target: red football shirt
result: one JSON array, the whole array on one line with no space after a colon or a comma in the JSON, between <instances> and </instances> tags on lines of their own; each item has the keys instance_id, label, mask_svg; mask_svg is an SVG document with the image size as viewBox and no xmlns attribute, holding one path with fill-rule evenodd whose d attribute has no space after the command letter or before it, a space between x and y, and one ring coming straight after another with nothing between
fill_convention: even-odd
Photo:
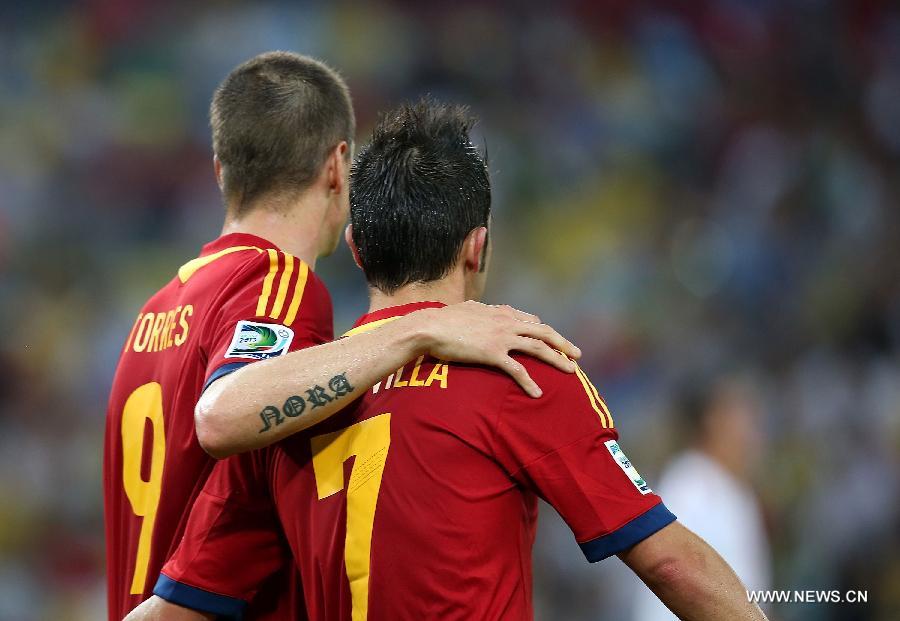
<instances>
[{"instance_id":1,"label":"red football shirt","mask_svg":"<svg viewBox=\"0 0 900 621\"><path fill-rule=\"evenodd\" d=\"M633 545L675 520L622 453L608 408L583 373L565 374L535 359L519 357L545 393L539 401L529 398L506 375L490 369L421 359L402 368L372 388L360 401L322 424L260 452L219 463L196 504L180 548L165 567L156 592L170 601L197 608L196 592L224 602L253 598L256 586L284 557L278 526L283 529L301 575L309 619L313 621L457 620L532 619L532 553L539 496L551 504L567 522L589 561L598 561ZM361 319L357 331L432 303L406 305L370 314Z\"/></svg>"},{"instance_id":2,"label":"red football shirt","mask_svg":"<svg viewBox=\"0 0 900 621\"><path fill-rule=\"evenodd\" d=\"M109 619L117 621L150 594L161 568L180 540L191 506L216 462L199 447L194 428L194 407L206 385L243 365L332 339L332 309L327 289L306 264L261 238L244 234L228 234L205 246L200 256L181 267L174 279L143 305L122 352L109 399L105 444L104 473Z\"/></svg>"}]
</instances>

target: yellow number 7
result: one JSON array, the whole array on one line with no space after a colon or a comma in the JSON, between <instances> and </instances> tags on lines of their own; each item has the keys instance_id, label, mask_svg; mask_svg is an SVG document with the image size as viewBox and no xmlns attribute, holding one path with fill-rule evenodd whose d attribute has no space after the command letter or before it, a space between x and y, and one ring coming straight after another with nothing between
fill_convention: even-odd
<instances>
[{"instance_id":1,"label":"yellow number 7","mask_svg":"<svg viewBox=\"0 0 900 621\"><path fill-rule=\"evenodd\" d=\"M352 621L365 621L367 616L372 534L375 512L383 474L390 443L390 412L354 424L340 431L311 438L311 444L318 497L320 501L344 489L344 472L343 463L352 456L356 456L347 487L347 518L345 548L345 564L351 592Z\"/></svg>"},{"instance_id":2,"label":"yellow number 7","mask_svg":"<svg viewBox=\"0 0 900 621\"><path fill-rule=\"evenodd\" d=\"M134 573L130 590L130 594L141 594L144 590L150 557L153 529L160 499L165 455L165 435L162 400L162 390L159 383L151 382L141 386L131 393L124 406L121 425L123 464L123 486L133 512L143 519L137 547ZM152 436L149 480L145 481L141 474L145 424L148 419L152 425Z\"/></svg>"}]
</instances>

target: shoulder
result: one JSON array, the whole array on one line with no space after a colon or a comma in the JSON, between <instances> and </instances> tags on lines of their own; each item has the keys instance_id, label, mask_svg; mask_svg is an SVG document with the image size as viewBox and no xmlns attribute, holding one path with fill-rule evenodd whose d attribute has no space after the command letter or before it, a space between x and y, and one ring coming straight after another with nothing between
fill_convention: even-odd
<instances>
[{"instance_id":1,"label":"shoulder","mask_svg":"<svg viewBox=\"0 0 900 621\"><path fill-rule=\"evenodd\" d=\"M184 285L190 283L214 281L222 281L225 275L233 276L244 272L249 267L268 265L269 261L269 250L250 245L228 247L216 252L197 257L186 262L178 269L177 280Z\"/></svg>"},{"instance_id":2,"label":"shoulder","mask_svg":"<svg viewBox=\"0 0 900 621\"><path fill-rule=\"evenodd\" d=\"M325 311L326 309L330 317L332 308L332 300L327 286L313 270L307 266L306 268L307 274L307 278L304 289L303 297L312 304ZM304 267L307 264L303 263Z\"/></svg>"},{"instance_id":3,"label":"shoulder","mask_svg":"<svg viewBox=\"0 0 900 621\"><path fill-rule=\"evenodd\" d=\"M574 373L566 373L543 361L524 354L514 354L513 358L523 366L530 376L542 390L543 394L539 399L533 399L525 394L512 379L508 379L508 395L504 405L504 410L517 409L525 406L538 410L546 411L555 415L564 414L568 416L576 415L576 412L585 412L593 419L598 418L603 428L612 428L614 424L612 416L603 396L579 365Z\"/></svg>"},{"instance_id":4,"label":"shoulder","mask_svg":"<svg viewBox=\"0 0 900 621\"><path fill-rule=\"evenodd\" d=\"M604 419L608 425L612 427L612 420L605 402L600 393L581 368L574 373L566 373L543 361L525 354L513 353L512 358L523 366L530 376L542 390L543 396L537 400L528 396L514 380L503 370L489 366L450 363L453 386L459 386L470 395L482 397L489 395L489 400L504 409L522 409L535 410L573 406L585 408Z\"/></svg>"},{"instance_id":5,"label":"shoulder","mask_svg":"<svg viewBox=\"0 0 900 621\"><path fill-rule=\"evenodd\" d=\"M525 368L529 375L541 388L546 396L553 396L573 390L584 391L586 382L581 379L586 377L579 367L578 373L566 373L543 361L525 354L514 353L510 356ZM451 362L450 366L456 376L470 389L474 386L481 386L500 396L513 396L521 394L523 398L530 400L511 376L499 368L481 365Z\"/></svg>"},{"instance_id":6,"label":"shoulder","mask_svg":"<svg viewBox=\"0 0 900 621\"><path fill-rule=\"evenodd\" d=\"M235 303L254 306L257 317L291 326L301 314L331 319L331 301L326 286L305 262L291 254L272 249L258 251L235 253L234 257L226 257L216 268L216 274L222 284L222 304Z\"/></svg>"},{"instance_id":7,"label":"shoulder","mask_svg":"<svg viewBox=\"0 0 900 621\"><path fill-rule=\"evenodd\" d=\"M600 393L583 369L576 363L576 371L572 373L564 372L541 360L524 354L514 354L513 358L524 366L530 375L541 387L545 394L552 396L559 396L573 392L577 395L589 395L594 401L602 400Z\"/></svg>"},{"instance_id":8,"label":"shoulder","mask_svg":"<svg viewBox=\"0 0 900 621\"><path fill-rule=\"evenodd\" d=\"M549 386L554 387L578 384L578 381L574 374L566 373L547 363L539 359L526 354L518 353L513 353L512 358L521 364L536 381L540 378L546 382ZM558 355L564 357L563 353Z\"/></svg>"}]
</instances>

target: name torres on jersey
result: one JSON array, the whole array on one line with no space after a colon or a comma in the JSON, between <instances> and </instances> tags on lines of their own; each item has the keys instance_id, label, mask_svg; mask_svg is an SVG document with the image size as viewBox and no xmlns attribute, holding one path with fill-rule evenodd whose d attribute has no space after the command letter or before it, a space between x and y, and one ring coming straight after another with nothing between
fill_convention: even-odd
<instances>
[{"instance_id":1,"label":"name torres on jersey","mask_svg":"<svg viewBox=\"0 0 900 621\"><path fill-rule=\"evenodd\" d=\"M228 254L243 250L254 250L259 253L267 252L269 257L269 270L262 284L256 307L256 316L282 321L285 326L291 326L296 318L310 270L306 263L289 254L270 249L265 250L252 246L237 246L190 261L179 269L179 279L185 284L197 270ZM140 313L133 326L123 352L154 353L181 346L186 342L190 329L190 320L194 313L194 305L188 304L161 311ZM297 276L291 278L296 270ZM279 283L275 289L276 278Z\"/></svg>"},{"instance_id":2,"label":"name torres on jersey","mask_svg":"<svg viewBox=\"0 0 900 621\"><path fill-rule=\"evenodd\" d=\"M194 312L193 305L180 305L174 309L155 312L140 313L137 318L126 343L124 351L144 352L149 353L161 351L173 347L179 347L185 343L190 329L190 319Z\"/></svg>"}]
</instances>

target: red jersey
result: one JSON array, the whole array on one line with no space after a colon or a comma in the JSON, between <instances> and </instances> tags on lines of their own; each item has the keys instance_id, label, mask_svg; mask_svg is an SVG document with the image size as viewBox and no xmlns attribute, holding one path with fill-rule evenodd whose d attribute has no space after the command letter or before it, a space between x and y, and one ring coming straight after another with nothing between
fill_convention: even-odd
<instances>
[{"instance_id":1,"label":"red jersey","mask_svg":"<svg viewBox=\"0 0 900 621\"><path fill-rule=\"evenodd\" d=\"M589 562L598 561L630 547L675 520L621 451L608 408L584 373L566 374L532 358L518 357L545 392L541 400L530 399L507 375L487 368L420 359L402 368L375 386L355 404L321 424L263 451L219 463L194 507L183 543L164 570L156 593L174 602L198 609L193 592L218 593L223 601L253 598L256 586L283 558L278 525L282 527L301 575L308 614L311 621L465 620L532 619L532 546L535 534L538 496L550 503L567 521ZM432 303L406 305L370 314L360 319L358 331Z\"/></svg>"},{"instance_id":2,"label":"red jersey","mask_svg":"<svg viewBox=\"0 0 900 621\"><path fill-rule=\"evenodd\" d=\"M199 257L179 268L177 276L143 306L124 346L112 386L107 415L104 467L109 619L118 621L149 595L163 565L180 541L191 505L202 488L215 462L197 443L194 425L194 408L206 385L246 364L332 340L332 308L327 289L306 264L254 235L228 234L205 246Z\"/></svg>"}]
</instances>

